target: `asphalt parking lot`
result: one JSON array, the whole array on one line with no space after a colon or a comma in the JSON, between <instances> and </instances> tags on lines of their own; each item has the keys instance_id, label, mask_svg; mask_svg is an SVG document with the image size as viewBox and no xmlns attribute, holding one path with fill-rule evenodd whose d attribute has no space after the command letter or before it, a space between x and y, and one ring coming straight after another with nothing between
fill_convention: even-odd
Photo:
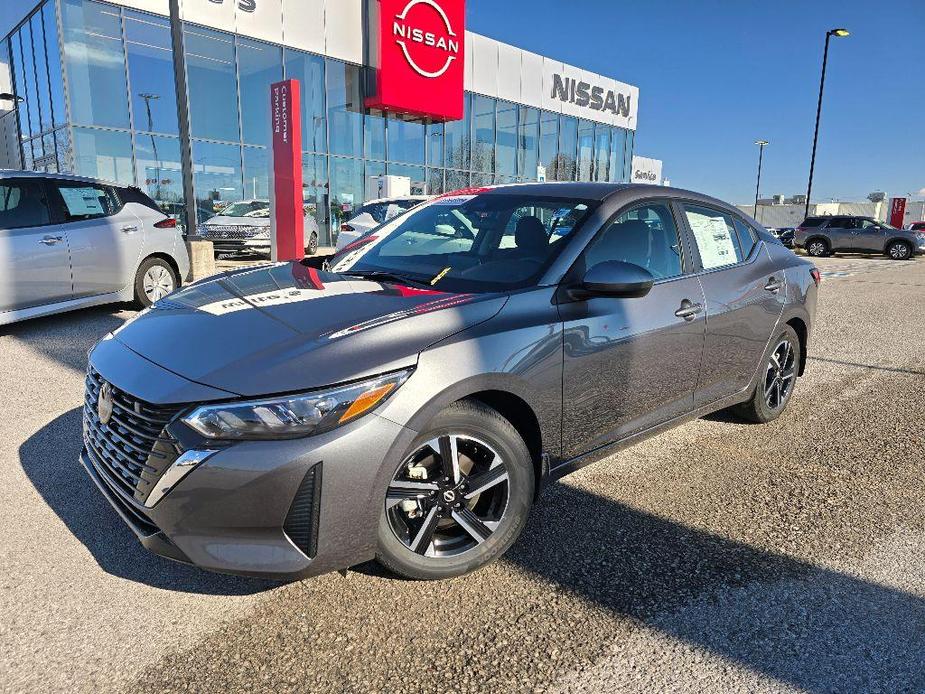
<instances>
[{"instance_id":1,"label":"asphalt parking lot","mask_svg":"<svg viewBox=\"0 0 925 694\"><path fill-rule=\"evenodd\" d=\"M784 417L768 426L747 425L721 414L693 422L581 471L546 490L520 542L507 558L475 574L446 582L424 584L393 579L371 565L286 586L214 575L148 555L101 497L77 463L85 354L94 341L133 315L117 308L89 311L0 328L0 483L4 494L0 509L0 688L6 691L608 691L925 691L925 312L925 259L909 262L852 257L820 260L824 280L808 368Z\"/></svg>"}]
</instances>

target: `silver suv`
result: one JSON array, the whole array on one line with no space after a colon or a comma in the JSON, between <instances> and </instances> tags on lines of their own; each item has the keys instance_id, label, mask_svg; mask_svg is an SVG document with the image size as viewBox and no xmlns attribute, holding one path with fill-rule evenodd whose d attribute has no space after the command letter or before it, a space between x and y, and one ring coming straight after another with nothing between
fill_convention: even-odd
<instances>
[{"instance_id":1,"label":"silver suv","mask_svg":"<svg viewBox=\"0 0 925 694\"><path fill-rule=\"evenodd\" d=\"M795 232L794 246L805 249L810 256L821 257L837 252L880 253L897 260L911 259L914 255L925 253L925 233L901 230L870 217L850 216L813 216L806 219Z\"/></svg>"},{"instance_id":2,"label":"silver suv","mask_svg":"<svg viewBox=\"0 0 925 694\"><path fill-rule=\"evenodd\" d=\"M0 171L0 325L89 306L133 300L145 308L176 289L189 270L189 256L175 219L168 218L151 198L136 188L69 175L16 171Z\"/></svg>"}]
</instances>

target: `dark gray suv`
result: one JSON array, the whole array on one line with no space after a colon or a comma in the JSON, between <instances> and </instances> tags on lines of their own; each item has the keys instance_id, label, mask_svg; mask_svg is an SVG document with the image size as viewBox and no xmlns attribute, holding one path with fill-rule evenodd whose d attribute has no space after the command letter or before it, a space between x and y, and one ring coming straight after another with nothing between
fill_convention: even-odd
<instances>
[{"instance_id":1,"label":"dark gray suv","mask_svg":"<svg viewBox=\"0 0 925 694\"><path fill-rule=\"evenodd\" d=\"M227 273L173 293L96 345L89 358L81 461L96 484L146 547L162 555L217 571L289 579L345 568L374 558L401 575L429 580L462 574L497 558L515 542L544 483L692 418L729 407L751 421L768 422L783 412L804 369L820 273L735 208L694 192L651 186L564 183L518 185L462 191L442 196L384 225L326 262L284 263Z\"/></svg>"},{"instance_id":2,"label":"dark gray suv","mask_svg":"<svg viewBox=\"0 0 925 694\"><path fill-rule=\"evenodd\" d=\"M796 231L794 237L794 246L805 249L808 254L815 257L823 257L835 252L850 252L883 254L895 260L905 260L925 252L925 233L898 229L870 217L850 216L817 216L807 218Z\"/></svg>"}]
</instances>

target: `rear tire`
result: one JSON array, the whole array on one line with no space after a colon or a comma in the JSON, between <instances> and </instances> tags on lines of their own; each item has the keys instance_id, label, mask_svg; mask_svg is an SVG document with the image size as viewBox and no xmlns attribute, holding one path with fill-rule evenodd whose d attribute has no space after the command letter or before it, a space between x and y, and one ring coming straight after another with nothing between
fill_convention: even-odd
<instances>
[{"instance_id":1,"label":"rear tire","mask_svg":"<svg viewBox=\"0 0 925 694\"><path fill-rule=\"evenodd\" d=\"M786 409L796 384L802 356L800 341L794 329L788 324L772 342L770 351L764 357L758 382L750 400L731 409L735 414L749 421L757 423L768 423L779 417Z\"/></svg>"},{"instance_id":2,"label":"rear tire","mask_svg":"<svg viewBox=\"0 0 925 694\"><path fill-rule=\"evenodd\" d=\"M384 499L379 523L377 560L387 569L403 577L420 580L437 580L459 576L475 570L498 558L514 544L525 526L534 497L535 477L531 456L522 438L511 424L496 411L477 402L459 401L439 413L416 439L393 475Z\"/></svg>"},{"instance_id":3,"label":"rear tire","mask_svg":"<svg viewBox=\"0 0 925 694\"><path fill-rule=\"evenodd\" d=\"M828 242L823 239L815 238L806 243L806 250L809 255L815 257L825 257L831 254L831 250Z\"/></svg>"},{"instance_id":4,"label":"rear tire","mask_svg":"<svg viewBox=\"0 0 925 694\"><path fill-rule=\"evenodd\" d=\"M178 288L179 284L177 273L167 260L157 257L152 257L145 260L137 269L134 286L135 303L143 309L149 307L154 303Z\"/></svg>"},{"instance_id":5,"label":"rear tire","mask_svg":"<svg viewBox=\"0 0 925 694\"><path fill-rule=\"evenodd\" d=\"M894 241L886 248L886 255L893 260L906 260L911 258L913 254L913 250L911 244L903 241Z\"/></svg>"}]
</instances>

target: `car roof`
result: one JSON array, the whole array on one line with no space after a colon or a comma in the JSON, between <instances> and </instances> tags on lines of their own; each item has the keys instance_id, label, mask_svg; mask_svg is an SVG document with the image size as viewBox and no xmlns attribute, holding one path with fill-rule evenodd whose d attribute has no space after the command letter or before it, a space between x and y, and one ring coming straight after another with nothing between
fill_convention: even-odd
<instances>
[{"instance_id":1,"label":"car roof","mask_svg":"<svg viewBox=\"0 0 925 694\"><path fill-rule=\"evenodd\" d=\"M373 204L379 204L397 201L426 201L435 196L423 195L409 195L407 196L399 196L369 200L364 202L362 206Z\"/></svg>"},{"instance_id":2,"label":"car roof","mask_svg":"<svg viewBox=\"0 0 925 694\"><path fill-rule=\"evenodd\" d=\"M7 169L0 169L0 179L11 178L27 178L61 180L75 182L101 184L123 188L135 186L132 184L119 183L112 181L66 173L51 173L36 171L17 170Z\"/></svg>"},{"instance_id":3,"label":"car roof","mask_svg":"<svg viewBox=\"0 0 925 694\"><path fill-rule=\"evenodd\" d=\"M541 195L553 198L594 200L602 202L616 196L631 198L662 197L686 199L707 204L721 205L726 208L733 208L730 204L699 192L678 188L647 184L608 183L588 182L531 182L490 186L454 191L446 195L485 193L536 195Z\"/></svg>"}]
</instances>

